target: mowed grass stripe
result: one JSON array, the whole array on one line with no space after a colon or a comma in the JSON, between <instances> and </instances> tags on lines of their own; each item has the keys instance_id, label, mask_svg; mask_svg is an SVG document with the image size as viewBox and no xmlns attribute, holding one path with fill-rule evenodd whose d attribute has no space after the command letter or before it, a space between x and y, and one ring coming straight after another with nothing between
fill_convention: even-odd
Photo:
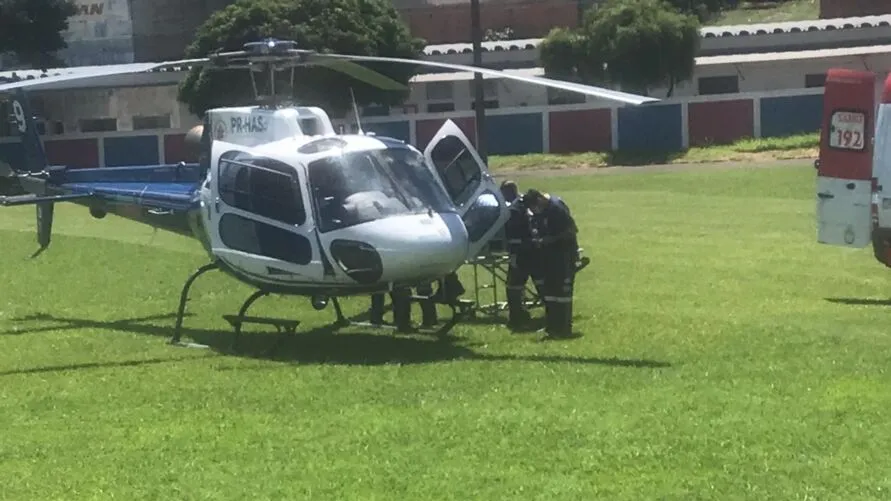
<instances>
[{"instance_id":1,"label":"mowed grass stripe","mask_svg":"<svg viewBox=\"0 0 891 501\"><path fill-rule=\"evenodd\" d=\"M889 446L888 307L834 303L825 298L881 299L888 296L886 269L874 261L869 250L836 249L815 243L813 167L670 172L521 179L521 188L536 187L565 196L582 228L582 245L594 263L578 277L575 310L582 339L541 344L535 335L513 335L497 325L460 325L451 343L352 328L333 335L317 330L333 318L333 311L312 312L306 300L273 298L257 303L257 313L300 317L304 324L279 361L166 346L182 281L204 260L198 243L160 233L111 217L96 222L81 208L60 205L53 246L34 261L33 207L0 211L5 266L0 267L0 426L1 496L10 499L506 499L886 499L891 483L882 463ZM221 315L235 312L251 289L213 273L196 282L185 326L194 337L225 347L231 334ZM346 301L352 314L368 308L367 298ZM265 346L270 338L252 327L245 336ZM41 312L49 317L17 320Z\"/></svg>"}]
</instances>

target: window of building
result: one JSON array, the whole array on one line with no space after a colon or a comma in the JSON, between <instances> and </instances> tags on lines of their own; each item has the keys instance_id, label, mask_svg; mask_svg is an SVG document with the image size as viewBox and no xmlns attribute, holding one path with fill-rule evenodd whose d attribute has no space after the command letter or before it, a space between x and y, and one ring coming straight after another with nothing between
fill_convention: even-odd
<instances>
[{"instance_id":1,"label":"window of building","mask_svg":"<svg viewBox=\"0 0 891 501\"><path fill-rule=\"evenodd\" d=\"M425 106L428 113L437 113L450 112L455 110L455 106L453 102L442 102L438 103L429 103Z\"/></svg>"},{"instance_id":2,"label":"window of building","mask_svg":"<svg viewBox=\"0 0 891 501\"><path fill-rule=\"evenodd\" d=\"M361 112L363 116L369 117L376 116L390 116L390 107L385 105L369 105L362 108Z\"/></svg>"},{"instance_id":3,"label":"window of building","mask_svg":"<svg viewBox=\"0 0 891 501\"><path fill-rule=\"evenodd\" d=\"M442 81L438 82L429 82L425 84L426 92L426 99L429 101L440 101L453 100L453 84L449 81Z\"/></svg>"},{"instance_id":4,"label":"window of building","mask_svg":"<svg viewBox=\"0 0 891 501\"><path fill-rule=\"evenodd\" d=\"M92 119L80 119L78 123L80 132L88 133L93 132L109 132L118 130L117 118L94 118Z\"/></svg>"},{"instance_id":5,"label":"window of building","mask_svg":"<svg viewBox=\"0 0 891 501\"><path fill-rule=\"evenodd\" d=\"M698 93L701 95L726 94L739 93L739 80L737 75L731 76L702 77L698 79Z\"/></svg>"},{"instance_id":6,"label":"window of building","mask_svg":"<svg viewBox=\"0 0 891 501\"><path fill-rule=\"evenodd\" d=\"M819 74L809 74L805 75L805 88L816 88L825 86L826 76L824 72Z\"/></svg>"},{"instance_id":7,"label":"window of building","mask_svg":"<svg viewBox=\"0 0 891 501\"><path fill-rule=\"evenodd\" d=\"M146 116L133 116L133 130L159 129L169 129L171 126L171 118L169 114L164 115Z\"/></svg>"},{"instance_id":8,"label":"window of building","mask_svg":"<svg viewBox=\"0 0 891 501\"><path fill-rule=\"evenodd\" d=\"M499 108L499 101L496 99L486 99L483 103L484 109L495 109ZM472 99L471 104L471 109L476 110L476 101Z\"/></svg>"},{"instance_id":9,"label":"window of building","mask_svg":"<svg viewBox=\"0 0 891 501\"><path fill-rule=\"evenodd\" d=\"M235 151L222 154L220 162L219 189L222 200L230 206L287 224L300 225L305 222L306 214L296 171L293 167L275 160L259 157L253 157Z\"/></svg>"}]
</instances>

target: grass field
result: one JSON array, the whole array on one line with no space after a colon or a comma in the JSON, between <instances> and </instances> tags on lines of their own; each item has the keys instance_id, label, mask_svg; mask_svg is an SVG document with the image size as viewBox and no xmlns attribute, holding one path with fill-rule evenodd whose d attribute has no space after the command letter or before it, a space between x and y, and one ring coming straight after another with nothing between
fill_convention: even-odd
<instances>
[{"instance_id":1,"label":"grass field","mask_svg":"<svg viewBox=\"0 0 891 501\"><path fill-rule=\"evenodd\" d=\"M278 359L222 355L214 350L192 350L165 345L182 280L203 261L197 244L113 219L92 220L82 208L59 208L53 247L34 260L33 208L4 209L0 222L3 253L0 333L0 498L13 500L160 499L382 499L546 499L675 500L714 499L853 500L888 499L891 480L884 458L891 445L891 398L888 273L869 253L815 244L813 167L807 163L798 166L523 179L522 189L533 185L564 196L579 220L582 244L594 262L578 278L575 308L580 339L542 343L535 334L514 335L492 322L458 327L451 342L351 329L330 336L321 328L334 313L312 311L306 302L273 298L258 304L256 312L292 315L306 322ZM250 290L215 274L196 283L186 324L192 337L219 347L228 344L230 331L220 315L234 312ZM270 341L251 328L252 352ZM364 310L368 301L354 300L350 312Z\"/></svg>"},{"instance_id":2,"label":"grass field","mask_svg":"<svg viewBox=\"0 0 891 501\"><path fill-rule=\"evenodd\" d=\"M507 171L584 169L615 166L633 166L648 165L738 162L767 162L780 160L815 159L819 152L819 133L812 133L789 136L754 139L744 139L728 145L711 145L703 147L693 147L683 151L669 153L633 151L597 152L570 154L537 154L502 156L492 156L489 162L490 168L496 171Z\"/></svg>"},{"instance_id":3,"label":"grass field","mask_svg":"<svg viewBox=\"0 0 891 501\"><path fill-rule=\"evenodd\" d=\"M715 26L766 23L774 23L792 21L814 20L819 19L820 9L819 0L781 0L774 2L750 2L742 1L740 8L722 13L707 23Z\"/></svg>"}]
</instances>

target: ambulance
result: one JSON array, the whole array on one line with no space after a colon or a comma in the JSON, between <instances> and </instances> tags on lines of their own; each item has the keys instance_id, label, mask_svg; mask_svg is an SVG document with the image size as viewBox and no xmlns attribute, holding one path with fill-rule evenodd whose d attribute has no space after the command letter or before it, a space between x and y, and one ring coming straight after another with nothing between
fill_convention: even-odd
<instances>
[{"instance_id":1,"label":"ambulance","mask_svg":"<svg viewBox=\"0 0 891 501\"><path fill-rule=\"evenodd\" d=\"M891 268L891 74L881 88L877 88L877 77L873 72L843 69L830 69L827 74L823 103L823 113L819 157L815 164L817 171L817 238L819 243L852 248L863 248L871 244L876 259ZM877 95L881 99L876 107Z\"/></svg>"}]
</instances>

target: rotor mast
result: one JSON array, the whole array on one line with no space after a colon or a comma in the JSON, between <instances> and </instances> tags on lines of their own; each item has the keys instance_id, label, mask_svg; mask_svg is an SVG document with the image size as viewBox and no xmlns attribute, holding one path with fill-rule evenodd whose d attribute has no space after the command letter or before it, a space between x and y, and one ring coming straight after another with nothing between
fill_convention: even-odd
<instances>
[{"instance_id":1,"label":"rotor mast","mask_svg":"<svg viewBox=\"0 0 891 501\"><path fill-rule=\"evenodd\" d=\"M275 83L276 73L285 69L290 69L290 82L292 90L294 85L296 67L305 63L305 59L311 52L297 49L295 41L285 41L269 38L262 41L245 43L243 51L220 52L210 56L210 63L220 69L245 69L249 72L256 102L259 106L275 109L281 106L283 101L278 95ZM268 94L264 95L260 90L255 73L265 73L268 77Z\"/></svg>"}]
</instances>

